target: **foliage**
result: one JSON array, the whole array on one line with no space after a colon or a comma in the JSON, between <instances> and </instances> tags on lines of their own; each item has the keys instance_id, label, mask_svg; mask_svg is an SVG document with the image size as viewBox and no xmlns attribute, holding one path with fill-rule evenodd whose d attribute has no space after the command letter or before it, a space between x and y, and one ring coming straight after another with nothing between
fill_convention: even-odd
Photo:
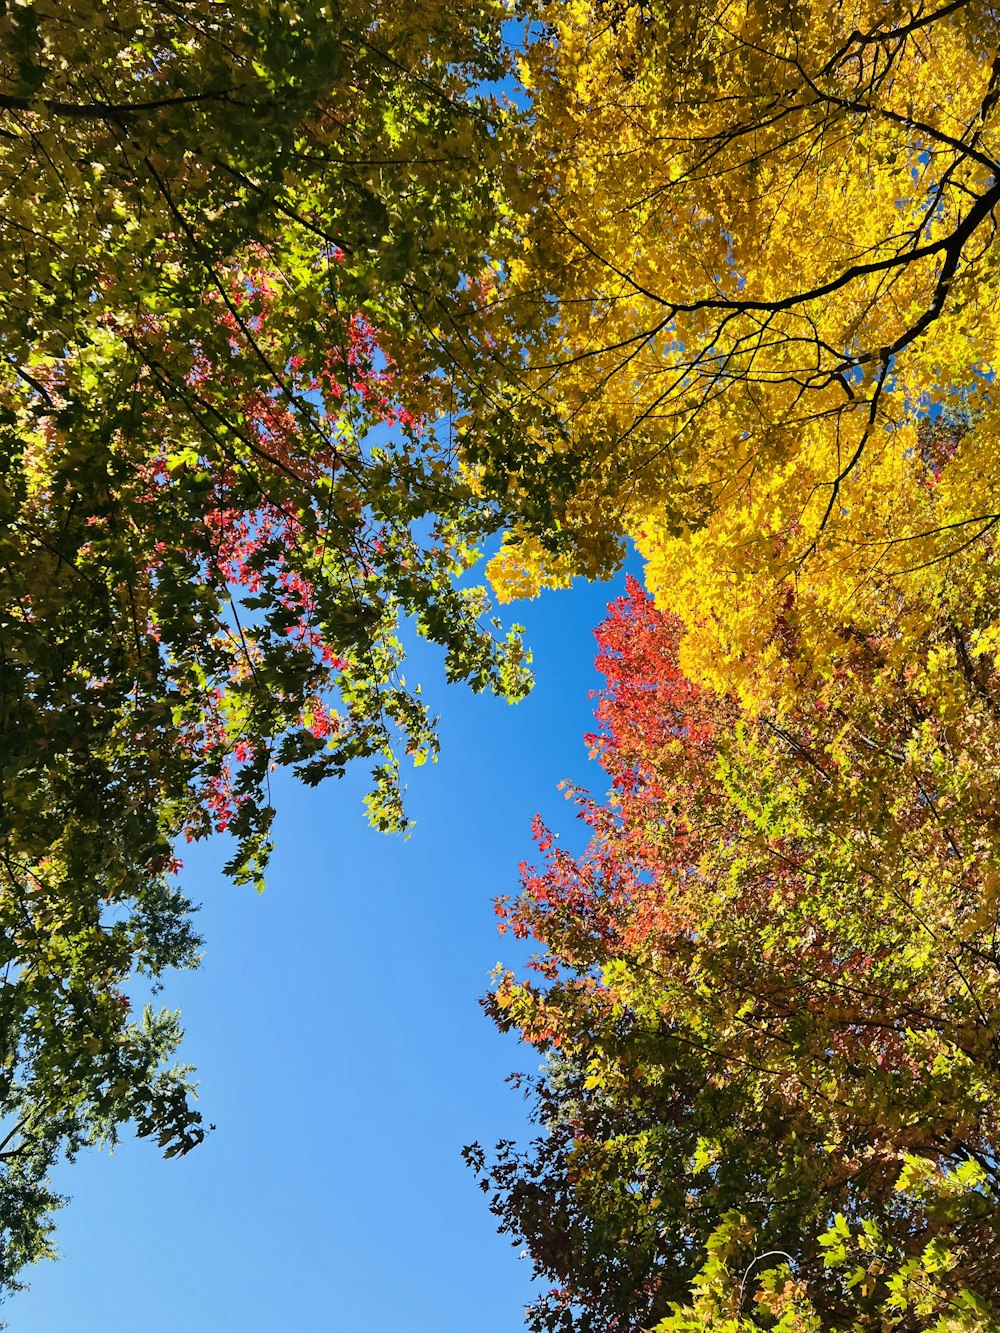
<instances>
[{"instance_id":1,"label":"foliage","mask_svg":"<svg viewBox=\"0 0 1000 1333\"><path fill-rule=\"evenodd\" d=\"M994 1328L998 1320L996 980L997 526L995 394L998 194L996 13L984 4L675 4L650 0L541 2L519 68L533 104L521 151L526 192L491 310L495 351L540 452L573 479L540 520L535 476L514 469L506 484L522 516L490 570L503 598L614 568L629 536L643 555L657 608L634 587L600 632L606 689L592 746L614 783L606 804L570 791L591 834L587 851L572 856L538 826L543 868L523 867L521 897L499 905L503 926L541 946L527 979L501 971L488 1005L495 1020L548 1052L543 1074L529 1082L542 1135L527 1149L469 1150L503 1229L526 1246L551 1290L530 1312L534 1330ZM484 489L503 484L493 459L467 451L469 470Z\"/></svg>"},{"instance_id":2,"label":"foliage","mask_svg":"<svg viewBox=\"0 0 1000 1333\"><path fill-rule=\"evenodd\" d=\"M237 880L259 883L269 846L268 772L286 763L310 784L360 758L374 764L371 820L385 830L405 827L396 757L433 758L437 740L418 691L403 682L401 620L445 650L447 675L516 700L529 683L517 635L497 636L485 592L463 578L500 514L458 474L448 426L481 302L475 283L503 208L497 155L510 112L478 88L503 74L502 0L385 6L372 0L160 4L157 0L30 0L0 10L0 259L4 276L0 370L0 923L3 946L0 1166L1 1290L21 1265L48 1248L48 1165L81 1144L110 1138L128 1121L170 1153L184 1152L203 1136L186 1072L169 1064L180 1032L168 1011L133 1022L124 989L135 972L152 978L196 958L187 900L169 885L176 839L228 828L236 843L229 869Z\"/></svg>"},{"instance_id":3,"label":"foliage","mask_svg":"<svg viewBox=\"0 0 1000 1333\"><path fill-rule=\"evenodd\" d=\"M561 849L541 824L536 830L545 865L522 867L522 895L498 904L503 927L542 946L526 980L501 972L488 1004L496 1022L549 1052L546 1067L533 1085L535 1113L545 1132L525 1153L506 1143L493 1163L471 1150L503 1229L528 1245L538 1273L557 1284L532 1311L533 1330L798 1328L994 1328L1000 1295L995 992L998 972L994 772L998 735L997 672L956 651L937 682L952 704L946 721L929 708L923 684L893 658L893 636L848 642L843 669L822 694L802 690L795 710L760 714L692 683L677 666L680 622L658 611L634 583L598 632L607 683L598 707L599 732L588 739L614 784L605 805L570 791L591 836L581 856Z\"/></svg>"},{"instance_id":4,"label":"foliage","mask_svg":"<svg viewBox=\"0 0 1000 1333\"><path fill-rule=\"evenodd\" d=\"M502 596L518 596L616 565L628 534L648 560L648 584L686 626L683 660L691 675L760 707L831 671L845 627L866 634L883 625L887 601L907 603L904 638L935 622L943 595L969 611L965 629L995 633L994 614L979 585L986 543L997 522L995 375L997 360L997 77L994 9L978 2L929 6L904 0L674 3L657 0L575 0L541 5L520 66L533 115L521 152L526 194L497 302L496 344L542 451L579 473L551 524L536 524L531 478L511 481L525 515L492 569ZM773 642L781 618L793 625L800 650L790 659Z\"/></svg>"}]
</instances>

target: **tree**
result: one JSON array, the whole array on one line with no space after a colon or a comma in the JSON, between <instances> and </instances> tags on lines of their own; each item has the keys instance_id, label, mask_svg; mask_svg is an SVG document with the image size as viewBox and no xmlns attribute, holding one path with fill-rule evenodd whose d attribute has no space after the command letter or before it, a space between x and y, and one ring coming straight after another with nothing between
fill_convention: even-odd
<instances>
[{"instance_id":1,"label":"tree","mask_svg":"<svg viewBox=\"0 0 1000 1333\"><path fill-rule=\"evenodd\" d=\"M502 1227L530 1249L538 1273L557 1284L534 1308L530 1327L544 1329L747 1328L798 1328L931 1327L933 1316L956 1317L955 1327L992 1327L1000 1289L996 1098L1000 1067L996 1043L996 832L991 779L998 744L995 671L970 678L959 659L948 670L953 708L946 723L934 716L912 674L886 660L892 639L851 643L846 667L822 694L802 690L795 712L756 714L689 681L677 667L680 622L658 611L634 582L599 631L599 665L609 681L598 706L599 732L588 739L614 785L605 805L571 791L591 840L582 856L558 848L547 829L536 829L544 867L522 867L522 895L498 905L504 926L542 946L527 980L502 972L488 1003L496 1022L549 1052L533 1101L545 1134L524 1153L505 1143L491 1166L476 1148L471 1151Z\"/></svg>"},{"instance_id":2,"label":"tree","mask_svg":"<svg viewBox=\"0 0 1000 1333\"><path fill-rule=\"evenodd\" d=\"M883 618L886 584L920 625L933 622L941 596L968 609L967 629L993 627L992 613L977 594L985 542L997 523L995 448L997 121L996 18L985 3L872 3L680 4L646 0L583 0L541 6L520 70L533 104L522 150L526 200L496 307L511 323L495 340L540 447L580 471L552 525L533 524L530 482L510 482L526 513L492 570L505 597L615 566L628 535L647 559L649 586L686 624L685 665L694 676L759 707L805 674L830 671L845 624L865 634ZM774 625L793 621L800 649L792 677L775 678Z\"/></svg>"},{"instance_id":3,"label":"tree","mask_svg":"<svg viewBox=\"0 0 1000 1333\"><path fill-rule=\"evenodd\" d=\"M485 592L462 581L480 543L503 516L458 473L449 423L482 302L478 281L503 204L499 152L509 112L481 87L503 73L502 3L297 3L33 0L0 13L0 249L6 294L0 322L0 733L0 921L4 943L0 1059L0 1291L49 1243L47 1167L62 1153L115 1135L129 1122L173 1155L203 1137L187 1070L170 1065L180 1029L170 1012L131 1018L127 979L196 960L187 900L170 883L177 841L228 829L236 841L229 872L259 885L269 846L268 772L281 763L312 783L360 758L375 765L370 817L382 829L404 827L396 757L433 758L437 741L424 704L402 678L401 618L444 647L447 675L516 700L528 684L517 633L497 635Z\"/></svg>"},{"instance_id":4,"label":"tree","mask_svg":"<svg viewBox=\"0 0 1000 1333\"><path fill-rule=\"evenodd\" d=\"M635 602L628 630L649 656L637 662L623 632L617 740L599 742L616 787L608 807L582 803L594 837L583 858L552 850L545 870L528 872L507 924L541 944L540 983L501 976L490 1003L495 1017L555 1051L536 1091L545 1136L523 1157L506 1144L484 1180L498 1215L558 1286L534 1313L538 1327L721 1327L993 1326L996 1295L995 952L996 560L995 411L996 14L978 4L696 5L581 2L540 6L520 69L533 106L521 150L526 191L490 304L495 371L541 453L573 479L541 515L537 474L522 473L515 454L467 445L467 468L484 492L506 488L520 517L492 571L505 597L615 566L626 536L636 540L660 608L680 617L655 631L653 609Z\"/></svg>"}]
</instances>

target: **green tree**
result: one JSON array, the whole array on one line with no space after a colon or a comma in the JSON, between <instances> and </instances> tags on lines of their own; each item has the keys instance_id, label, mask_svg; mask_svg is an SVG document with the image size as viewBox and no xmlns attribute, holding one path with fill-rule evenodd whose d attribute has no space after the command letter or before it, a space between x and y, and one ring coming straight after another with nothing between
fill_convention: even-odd
<instances>
[{"instance_id":1,"label":"green tree","mask_svg":"<svg viewBox=\"0 0 1000 1333\"><path fill-rule=\"evenodd\" d=\"M400 621L444 648L447 676L516 700L529 684L522 647L488 618L488 597L463 577L502 516L458 473L449 420L470 382L464 368L483 306L478 280L503 208L500 151L510 113L482 88L504 73L501 1L424 3L126 0L31 0L0 12L0 262L4 292L0 322L0 910L4 972L0 998L0 1291L49 1243L47 1168L63 1152L112 1137L128 1122L175 1154L203 1137L186 1070L171 1065L180 1030L169 1012L133 1020L124 990L130 977L195 961L188 902L169 884L177 840L228 829L236 841L229 872L259 885L269 846L268 772L284 763L312 783L358 759L374 765L370 817L381 829L403 828L398 757L433 758L437 740L418 690L403 683Z\"/></svg>"},{"instance_id":2,"label":"green tree","mask_svg":"<svg viewBox=\"0 0 1000 1333\"><path fill-rule=\"evenodd\" d=\"M536 828L545 865L524 868L521 897L500 905L505 926L541 947L524 980L502 973L489 1002L495 1020L549 1053L533 1099L544 1134L524 1152L504 1144L494 1163L472 1151L503 1228L528 1245L539 1273L556 1285L534 1308L530 1326L539 1330L750 1328L897 1328L994 1327L1000 1298L998 1125L996 823L990 796L997 744L997 676L956 650L937 684L951 706L946 720L936 717L924 685L894 656L895 636L844 643L839 679L781 715L745 715L735 701L694 685L677 666L680 623L656 610L634 583L598 633L607 685L598 708L600 731L589 739L614 785L606 803L576 797L592 839L579 857L559 847L545 828ZM953 630L937 629L941 649Z\"/></svg>"}]
</instances>

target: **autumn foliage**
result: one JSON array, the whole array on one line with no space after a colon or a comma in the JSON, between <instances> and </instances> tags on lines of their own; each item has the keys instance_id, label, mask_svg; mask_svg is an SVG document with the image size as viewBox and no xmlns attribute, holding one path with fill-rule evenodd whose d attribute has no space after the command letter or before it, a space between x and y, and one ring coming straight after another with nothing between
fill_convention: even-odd
<instances>
[{"instance_id":1,"label":"autumn foliage","mask_svg":"<svg viewBox=\"0 0 1000 1333\"><path fill-rule=\"evenodd\" d=\"M381 830L406 827L399 765L434 758L435 728L414 684L404 684L402 623L441 648L446 676L515 700L529 685L517 633L498 632L485 590L462 579L501 516L458 475L447 420L456 360L427 326L475 309L466 278L485 264L503 107L476 87L504 71L499 5L295 4L36 1L0 12L0 243L4 291L0 377L0 1107L0 1300L23 1266L51 1251L52 1165L85 1145L112 1142L129 1125L173 1157L205 1137L189 1069L172 1059L182 1032L175 1012L132 1009L128 994L199 958L189 902L176 881L187 841L223 832L231 839L230 875L260 886L270 847L269 773L284 764L311 784L360 762L372 770L368 815Z\"/></svg>"},{"instance_id":2,"label":"autumn foliage","mask_svg":"<svg viewBox=\"0 0 1000 1333\"><path fill-rule=\"evenodd\" d=\"M540 948L524 979L502 973L488 1003L497 1022L549 1053L534 1090L542 1137L522 1154L506 1144L493 1164L474 1154L504 1229L529 1245L538 1272L557 1285L533 1310L537 1329L660 1328L759 1327L753 1309L822 1329L877 1326L882 1317L921 1329L955 1311L977 1328L998 1293L997 1058L991 998L997 975L996 826L986 765L998 742L995 675L951 672L961 704L944 724L878 642L846 643L838 678L781 715L748 715L732 700L692 684L676 665L680 627L633 583L600 628L598 730L588 741L612 783L606 802L569 792L589 832L581 855L559 849L547 829L536 828L542 865L522 867L521 895L499 905L503 926Z\"/></svg>"},{"instance_id":3,"label":"autumn foliage","mask_svg":"<svg viewBox=\"0 0 1000 1333\"><path fill-rule=\"evenodd\" d=\"M606 800L568 791L590 841L573 853L542 825L518 895L497 904L502 928L538 947L526 975L501 972L488 1002L493 1018L545 1056L531 1086L542 1136L528 1149L470 1150L504 1230L523 1240L549 1286L529 1318L542 1331L987 1330L1000 1320L997 1030L1000 700L998 423L1000 74L997 10L983 0L550 0L188 0L21 0L0 10L0 910L0 1297L50 1244L53 1164L130 1126L176 1156L205 1137L173 1012L132 1014L127 985L198 961L180 870L186 842L225 833L234 880L260 886L270 850L269 774L285 766L309 784L367 765L370 821L385 832L407 828L402 769L436 757L435 722L404 670L408 632L439 646L447 678L516 702L530 687L526 650L467 575L490 547L489 580L502 602L615 571L630 542L646 563L599 631L601 691L590 748L611 786Z\"/></svg>"},{"instance_id":4,"label":"autumn foliage","mask_svg":"<svg viewBox=\"0 0 1000 1333\"><path fill-rule=\"evenodd\" d=\"M515 598L615 567L629 538L644 558L647 594L634 584L599 632L604 688L591 747L612 784L604 802L571 790L590 843L574 854L539 826L540 867L523 867L520 896L500 903L501 925L539 948L525 976L502 971L488 1002L494 1019L546 1053L532 1092L541 1135L530 1147L470 1152L503 1229L527 1246L546 1289L529 1317L537 1330L994 1329L998 1317L995 1015L998 695L995 456L997 125L996 14L981 4L667 4L652 0L576 0L542 6L519 63L533 102L531 177L541 198L524 209L497 311L496 348L520 388L528 430L576 476L547 530L534 521L530 480L512 478L524 502L490 571L501 596Z\"/></svg>"},{"instance_id":5,"label":"autumn foliage","mask_svg":"<svg viewBox=\"0 0 1000 1333\"><path fill-rule=\"evenodd\" d=\"M497 357L507 354L537 446L578 467L577 481L548 531L534 530L528 517L510 531L492 572L502 595L517 596L617 565L627 536L647 560L647 584L686 627L683 661L694 676L757 707L796 687L803 671L823 675L837 657L844 625L869 633L902 594L911 626L936 620L940 599L962 607L980 633L994 634L992 615L978 588L986 540L996 524L994 439L996 127L995 15L989 5L884 3L661 3L657 0L575 0L547 6L519 65L533 100L529 170L542 202L529 195L498 306ZM783 616L794 626L804 663L790 679L772 636ZM795 588L794 615L785 606L789 584Z\"/></svg>"}]
</instances>

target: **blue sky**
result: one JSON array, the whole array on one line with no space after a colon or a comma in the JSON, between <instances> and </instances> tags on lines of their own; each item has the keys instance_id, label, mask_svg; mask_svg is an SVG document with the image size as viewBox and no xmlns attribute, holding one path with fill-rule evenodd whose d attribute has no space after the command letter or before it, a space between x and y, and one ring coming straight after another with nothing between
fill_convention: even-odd
<instances>
[{"instance_id":1,"label":"blue sky","mask_svg":"<svg viewBox=\"0 0 1000 1333\"><path fill-rule=\"evenodd\" d=\"M111 1156L88 1152L57 1183L73 1198L59 1218L61 1261L29 1270L30 1290L13 1297L2 1311L14 1333L399 1333L518 1333L529 1294L530 1265L496 1234L486 1201L459 1157L463 1143L525 1135L525 1103L503 1081L512 1070L534 1067L538 1057L495 1032L476 1003L497 960L514 961L512 941L497 937L491 899L516 887L516 863L531 854L530 819L537 810L572 839L571 814L556 786L565 777L601 788L580 738L592 721L594 628L624 584L623 574L609 585L577 587L513 608L535 653L536 689L517 708L443 684L439 668L419 672L440 722L442 759L409 777L408 806L418 825L409 841L377 834L364 823L362 774L311 791L286 778L277 784L277 847L264 896L231 885L220 876L226 843L185 849L184 890L202 905L198 924L207 944L202 969L170 978L163 1000L183 1009L186 1057L198 1066L203 1113L219 1127L203 1146L180 1161L164 1162L150 1143L127 1141Z\"/></svg>"}]
</instances>

